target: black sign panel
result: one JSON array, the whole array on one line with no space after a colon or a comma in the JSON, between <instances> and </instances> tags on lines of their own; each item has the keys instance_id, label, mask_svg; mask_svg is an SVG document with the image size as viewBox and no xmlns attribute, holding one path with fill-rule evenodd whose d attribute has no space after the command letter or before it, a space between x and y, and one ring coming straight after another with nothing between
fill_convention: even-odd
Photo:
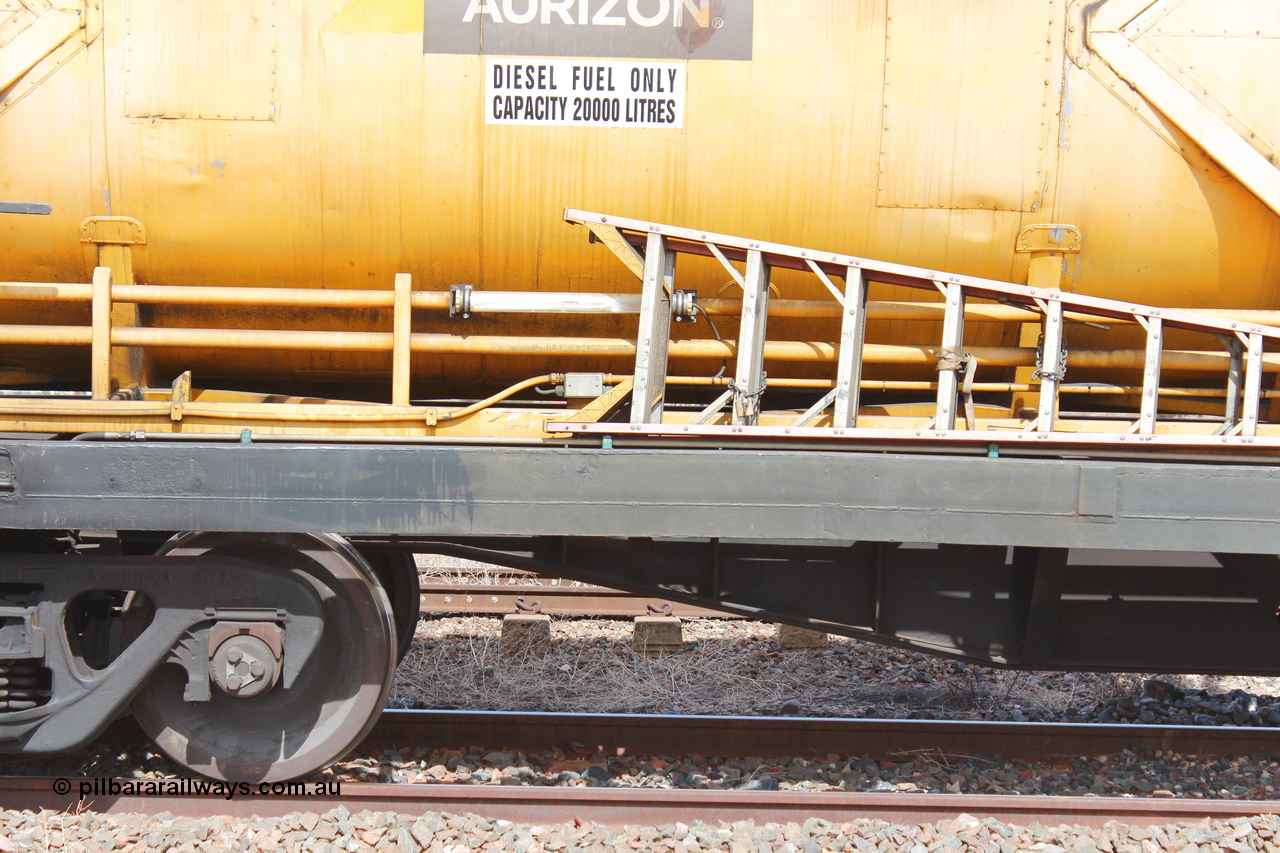
<instances>
[{"instance_id":1,"label":"black sign panel","mask_svg":"<svg viewBox=\"0 0 1280 853\"><path fill-rule=\"evenodd\" d=\"M480 54L504 56L550 56L612 58L751 60L753 37L753 0L425 0L424 54Z\"/></svg>"}]
</instances>

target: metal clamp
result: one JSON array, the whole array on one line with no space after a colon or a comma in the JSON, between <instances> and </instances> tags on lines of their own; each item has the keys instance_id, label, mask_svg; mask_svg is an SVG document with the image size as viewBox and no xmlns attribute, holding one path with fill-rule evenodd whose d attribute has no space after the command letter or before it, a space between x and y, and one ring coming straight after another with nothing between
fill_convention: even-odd
<instances>
[{"instance_id":1,"label":"metal clamp","mask_svg":"<svg viewBox=\"0 0 1280 853\"><path fill-rule=\"evenodd\" d=\"M697 293L693 290L682 290L678 289L673 291L671 301L672 318L677 322L696 322L697 316Z\"/></svg>"},{"instance_id":2,"label":"metal clamp","mask_svg":"<svg viewBox=\"0 0 1280 853\"><path fill-rule=\"evenodd\" d=\"M449 316L465 319L471 317L472 305L472 296L475 286L468 284L454 284L450 286Z\"/></svg>"},{"instance_id":3,"label":"metal clamp","mask_svg":"<svg viewBox=\"0 0 1280 853\"><path fill-rule=\"evenodd\" d=\"M517 597L515 602L518 613L538 614L542 614L542 603L536 600L528 602L522 597Z\"/></svg>"},{"instance_id":4,"label":"metal clamp","mask_svg":"<svg viewBox=\"0 0 1280 853\"><path fill-rule=\"evenodd\" d=\"M671 616L673 612L673 605L669 602L664 602L660 604L655 604L651 603L647 604L647 608L649 615L658 616Z\"/></svg>"}]
</instances>

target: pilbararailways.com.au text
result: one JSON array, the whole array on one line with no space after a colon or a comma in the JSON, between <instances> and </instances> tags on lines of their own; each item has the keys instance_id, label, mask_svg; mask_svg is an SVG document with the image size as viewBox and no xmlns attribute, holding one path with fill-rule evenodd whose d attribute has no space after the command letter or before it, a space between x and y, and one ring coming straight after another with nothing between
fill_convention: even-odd
<instances>
[{"instance_id":1,"label":"pilbararailways.com.au text","mask_svg":"<svg viewBox=\"0 0 1280 853\"><path fill-rule=\"evenodd\" d=\"M337 796L341 794L341 781L239 783L201 779L122 779L100 778L73 780L58 778L53 783L54 793L61 795L71 794L74 786L78 791L79 799L113 796L186 796L219 797L229 801L236 797L283 796L305 797L312 796Z\"/></svg>"}]
</instances>

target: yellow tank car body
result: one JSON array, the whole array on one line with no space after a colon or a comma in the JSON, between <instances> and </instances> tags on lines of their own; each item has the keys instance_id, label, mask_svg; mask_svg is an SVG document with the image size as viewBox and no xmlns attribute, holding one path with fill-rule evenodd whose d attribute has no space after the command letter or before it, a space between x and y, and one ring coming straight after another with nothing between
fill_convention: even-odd
<instances>
[{"instance_id":1,"label":"yellow tank car body","mask_svg":"<svg viewBox=\"0 0 1280 853\"><path fill-rule=\"evenodd\" d=\"M222 305L217 298L114 306L116 327L390 333L392 281L406 272L414 295L437 294L432 309L414 312L412 332L457 337L458 346L411 353L413 397L442 397L565 370L633 373L635 314L474 313L466 321L445 311L451 285L471 285L475 293L638 294L638 275L561 218L563 208L589 210L983 277L1159 306L1232 310L1265 321L1280 305L1280 114L1280 7L1268 0L1106 0L1102 3L1061 0L439 0L57 0L0 5L0 199L51 206L50 215L0 215L0 282L87 284L96 265L110 266L116 285L376 291L387 299L339 310L328 304ZM198 386L386 396L390 345L222 347L208 345L147 338L145 387L193 370ZM804 309L828 293L806 270L774 270L771 340L836 342L838 311ZM13 333L3 351L4 375L18 386L88 381L89 349ZM706 351L673 349L671 372L709 376L721 360L712 335L736 339L735 317L673 326L674 339L707 342ZM0 303L0 320L16 326L90 324L87 301L38 299ZM741 298L740 287L714 258L681 258L680 285L708 304ZM934 341L942 324L873 309L866 340L897 345ZM969 324L964 343L974 347L1033 347L1033 328L1007 320ZM1071 350L1140 350L1144 335L1134 326L1073 328ZM831 363L765 356L770 380L828 378ZM929 381L937 371L891 360L869 361L863 379ZM114 349L113 388L140 377L140 346ZM938 294L872 282L871 303L940 299ZM1172 331L1168 343L1197 351L1218 347L1210 334ZM528 347L501 343L550 336L610 345ZM979 363L979 379L1015 381L1013 367ZM1107 380L1124 384L1141 375L1131 367ZM1076 378L1103 377L1083 366Z\"/></svg>"}]
</instances>

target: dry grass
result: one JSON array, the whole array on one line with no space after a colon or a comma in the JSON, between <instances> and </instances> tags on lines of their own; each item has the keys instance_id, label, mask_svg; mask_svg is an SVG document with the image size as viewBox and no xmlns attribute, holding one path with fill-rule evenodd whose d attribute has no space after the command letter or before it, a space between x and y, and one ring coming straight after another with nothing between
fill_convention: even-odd
<instances>
[{"instance_id":1,"label":"dry grass","mask_svg":"<svg viewBox=\"0 0 1280 853\"><path fill-rule=\"evenodd\" d=\"M499 620L470 618L437 620L441 622L467 623L451 638L446 637L433 649L423 648L423 630L413 652L402 663L392 701L430 707L490 708L507 710L628 711L640 709L673 713L740 713L759 689L758 679L743 673L741 666L713 645L696 647L682 654L652 659L632 651L628 645L591 639L554 638L551 650L543 657L507 658L498 652Z\"/></svg>"},{"instance_id":2,"label":"dry grass","mask_svg":"<svg viewBox=\"0 0 1280 853\"><path fill-rule=\"evenodd\" d=\"M625 711L702 714L772 714L794 699L807 714L906 716L952 715L993 716L1016 709L1031 718L1054 718L1113 699L1142 696L1143 681L1154 676L1183 688L1222 693L1238 688L1257 695L1280 695L1280 679L1234 676L1109 673L1016 672L967 665L833 635L827 654L778 652L771 625L739 620L685 619L686 652L652 660L631 650L629 622L614 620L553 620L553 647L547 656L512 660L498 653L499 619L476 617L452 617L421 622L415 647L401 665L391 699L393 706L516 710ZM591 586L465 559L425 554L416 556L422 584Z\"/></svg>"},{"instance_id":3,"label":"dry grass","mask_svg":"<svg viewBox=\"0 0 1280 853\"><path fill-rule=\"evenodd\" d=\"M992 716L1015 709L1032 718L1051 718L1114 698L1140 695L1146 674L1124 674L1007 672L933 658L850 639L833 637L828 652L778 652L771 625L729 620L685 620L685 652L651 660L630 648L630 624L624 621L560 619L552 623L553 646L545 657L506 658L499 653L500 620L480 617L449 617L420 622L416 644L400 668L391 701L393 706L478 709L752 715L777 713L789 701L799 702L802 714L905 716ZM1275 691L1274 679L1168 676L1176 684L1221 692L1236 687L1265 695Z\"/></svg>"}]
</instances>

